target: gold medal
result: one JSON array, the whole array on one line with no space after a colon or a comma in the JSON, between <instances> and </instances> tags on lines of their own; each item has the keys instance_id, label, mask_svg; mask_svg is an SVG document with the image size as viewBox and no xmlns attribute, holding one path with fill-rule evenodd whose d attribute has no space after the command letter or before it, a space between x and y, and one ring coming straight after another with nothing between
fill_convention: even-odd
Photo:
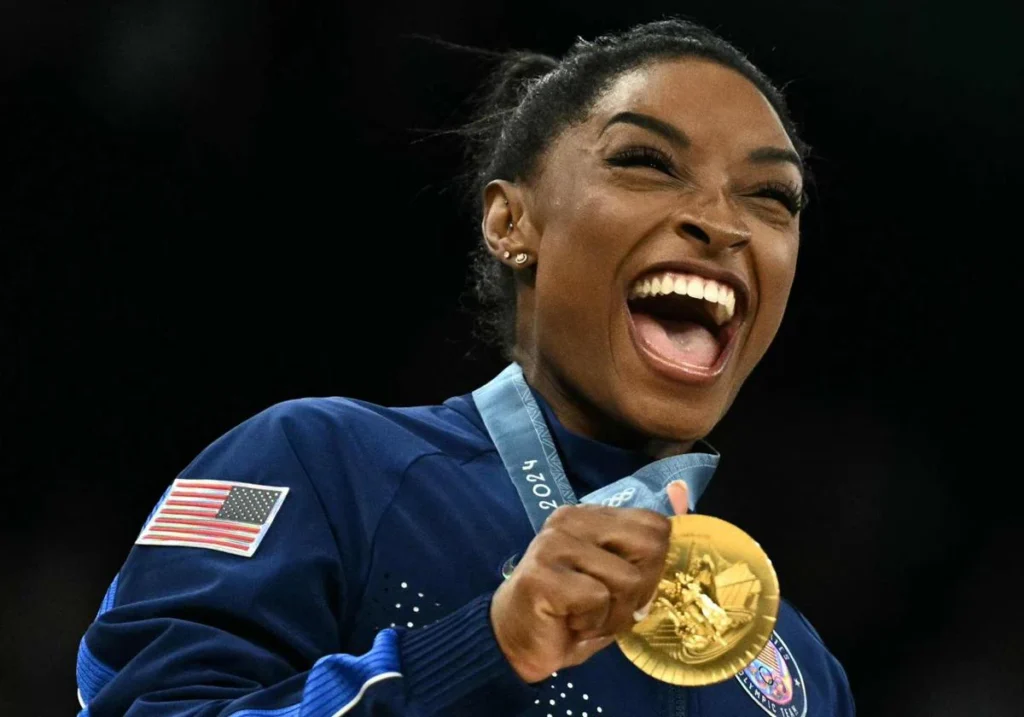
<instances>
[{"instance_id":1,"label":"gold medal","mask_svg":"<svg viewBox=\"0 0 1024 717\"><path fill-rule=\"evenodd\" d=\"M670 543L664 571L649 613L630 630L617 636L616 641L627 657L642 671L659 680L680 686L702 686L727 680L740 672L758 656L771 637L778 614L780 595L777 577L770 560L758 543L739 528L723 520L703 515L673 516Z\"/></svg>"}]
</instances>

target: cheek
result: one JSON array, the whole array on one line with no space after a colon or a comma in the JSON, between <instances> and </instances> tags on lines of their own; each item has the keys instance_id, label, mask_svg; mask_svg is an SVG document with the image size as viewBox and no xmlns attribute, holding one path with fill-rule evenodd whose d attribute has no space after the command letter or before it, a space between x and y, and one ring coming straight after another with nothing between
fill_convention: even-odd
<instances>
[{"instance_id":1,"label":"cheek","mask_svg":"<svg viewBox=\"0 0 1024 717\"><path fill-rule=\"evenodd\" d=\"M608 320L606 308L613 305L621 292L617 280L617 269L631 247L632 238L641 231L637 203L624 201L614 193L591 190L551 200L551 221L545 223L539 248L537 281L539 318L561 318L583 323L592 328L599 322Z\"/></svg>"},{"instance_id":2,"label":"cheek","mask_svg":"<svg viewBox=\"0 0 1024 717\"><path fill-rule=\"evenodd\" d=\"M614 264L625 251L625 246L620 247L631 226L635 232L637 209L636 202L628 202L614 192L602 191L591 183L587 186L567 187L549 205L549 209L546 213L550 220L545 222L540 249L540 258L564 260L567 256L579 263L584 263L600 270L605 265Z\"/></svg>"},{"instance_id":3,"label":"cheek","mask_svg":"<svg viewBox=\"0 0 1024 717\"><path fill-rule=\"evenodd\" d=\"M535 329L538 341L552 351L560 353L558 346L565 350L591 343L598 335L598 322L601 317L596 309L599 305L601 293L607 283L598 264L601 256L598 237L593 237L586 221L567 222L563 220L558 227L550 226L545 228L538 255L535 307Z\"/></svg>"},{"instance_id":4,"label":"cheek","mask_svg":"<svg viewBox=\"0 0 1024 717\"><path fill-rule=\"evenodd\" d=\"M781 324L795 276L798 246L798 242L795 236L780 237L776 236L759 247L756 258L756 268L759 286L759 304L750 342L755 354L755 362L761 358L774 338Z\"/></svg>"},{"instance_id":5,"label":"cheek","mask_svg":"<svg viewBox=\"0 0 1024 717\"><path fill-rule=\"evenodd\" d=\"M794 237L787 236L776 239L768 244L766 250L762 252L759 260L761 279L763 290L773 303L779 305L779 312L783 311L787 301L794 281L798 250L798 240Z\"/></svg>"},{"instance_id":6,"label":"cheek","mask_svg":"<svg viewBox=\"0 0 1024 717\"><path fill-rule=\"evenodd\" d=\"M647 195L627 191L593 179L587 182L567 183L551 192L545 213L549 221L545 221L538 259L566 265L566 273L575 272L586 275L586 282L600 282L606 291L612 288L619 266L636 243L662 221L666 208L665 198L651 193Z\"/></svg>"}]
</instances>

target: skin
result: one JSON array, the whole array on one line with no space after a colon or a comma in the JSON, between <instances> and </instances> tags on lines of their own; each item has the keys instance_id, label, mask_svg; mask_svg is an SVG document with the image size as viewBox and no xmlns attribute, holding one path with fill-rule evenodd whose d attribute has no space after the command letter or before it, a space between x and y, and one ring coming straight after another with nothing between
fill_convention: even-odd
<instances>
[{"instance_id":1,"label":"skin","mask_svg":"<svg viewBox=\"0 0 1024 717\"><path fill-rule=\"evenodd\" d=\"M753 84L731 69L700 59L658 63L621 76L595 105L588 120L565 130L547 150L534 177L525 183L493 182L485 192L484 236L497 257L519 270L516 359L523 367L529 383L547 399L566 427L580 434L630 447L652 444L651 454L662 452L666 441L685 451L719 421L778 331L794 278L799 240L799 221L776 200L757 195L766 181L781 182L802 189L801 171L787 162L758 163L747 158L752 150L764 147L794 150L774 110ZM630 281L657 261L694 258L737 273L750 287L750 303L737 338L737 350L721 376L709 386L695 386L665 377L641 359L628 333L625 297ZM651 131L620 122L604 129L610 118L623 111L643 113L669 123L690 137L691 148L682 151ZM672 158L678 177L647 166L611 167L607 161L625 149L637 146L654 147ZM532 258L525 268L502 256L524 251Z\"/></svg>"},{"instance_id":2,"label":"skin","mask_svg":"<svg viewBox=\"0 0 1024 717\"><path fill-rule=\"evenodd\" d=\"M802 190L802 172L788 161L752 161L750 152L763 148L793 151L793 146L775 112L754 85L733 70L699 58L655 62L619 76L597 101L586 120L563 131L546 150L534 175L522 182L493 181L485 190L484 237L495 256L519 271L516 357L531 385L543 395L568 430L607 442L646 450L654 457L687 451L721 419L778 331L794 278L799 240L799 218L763 188L768 181ZM584 661L633 624L633 611L650 602L668 547L670 520L651 511L575 506L558 509L531 543L515 572L495 593L490 613L497 641L513 668L528 683L543 680L552 672ZM736 273L751 292L731 357L715 380L698 384L667 376L642 358L629 334L626 294L633 279L658 262L689 259ZM608 121L622 112L642 113L669 124L689 137L689 147L678 147L650 129ZM609 160L636 146L653 147L670 157L670 171L648 165L610 166ZM674 484L668 491L677 515L686 512L685 489ZM519 251L530 256L525 265L513 263Z\"/></svg>"}]
</instances>

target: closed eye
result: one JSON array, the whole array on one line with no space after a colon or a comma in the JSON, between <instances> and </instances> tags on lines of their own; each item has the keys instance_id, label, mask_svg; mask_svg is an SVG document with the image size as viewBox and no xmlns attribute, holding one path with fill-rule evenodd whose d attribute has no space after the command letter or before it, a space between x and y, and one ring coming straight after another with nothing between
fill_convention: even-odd
<instances>
[{"instance_id":1,"label":"closed eye","mask_svg":"<svg viewBox=\"0 0 1024 717\"><path fill-rule=\"evenodd\" d=\"M753 191L750 196L767 198L775 201L782 205L793 217L806 207L807 201L806 194L799 189L784 182L769 181Z\"/></svg>"},{"instance_id":2,"label":"closed eye","mask_svg":"<svg viewBox=\"0 0 1024 717\"><path fill-rule=\"evenodd\" d=\"M619 167L648 167L672 176L676 176L675 168L670 157L662 151L650 146L635 146L624 149L606 160L609 165Z\"/></svg>"}]
</instances>

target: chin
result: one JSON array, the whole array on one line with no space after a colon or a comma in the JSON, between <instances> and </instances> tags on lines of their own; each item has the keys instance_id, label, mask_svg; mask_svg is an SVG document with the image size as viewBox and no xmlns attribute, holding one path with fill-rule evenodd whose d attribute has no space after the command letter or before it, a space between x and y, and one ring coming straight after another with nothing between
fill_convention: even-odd
<instances>
[{"instance_id":1,"label":"chin","mask_svg":"<svg viewBox=\"0 0 1024 717\"><path fill-rule=\"evenodd\" d=\"M653 395L635 391L623 397L622 412L625 422L644 438L674 442L687 442L705 438L723 417L730 401L709 396L697 397L681 397L677 395Z\"/></svg>"},{"instance_id":2,"label":"chin","mask_svg":"<svg viewBox=\"0 0 1024 717\"><path fill-rule=\"evenodd\" d=\"M635 430L648 438L678 442L692 441L705 438L726 414L751 368L748 342L750 326L743 321L744 313L720 332L722 341L717 352L710 356L707 366L690 366L647 342L636 328L634 317L629 317L624 330L618 333L613 342L613 374L618 384L614 390L620 417Z\"/></svg>"}]
</instances>

